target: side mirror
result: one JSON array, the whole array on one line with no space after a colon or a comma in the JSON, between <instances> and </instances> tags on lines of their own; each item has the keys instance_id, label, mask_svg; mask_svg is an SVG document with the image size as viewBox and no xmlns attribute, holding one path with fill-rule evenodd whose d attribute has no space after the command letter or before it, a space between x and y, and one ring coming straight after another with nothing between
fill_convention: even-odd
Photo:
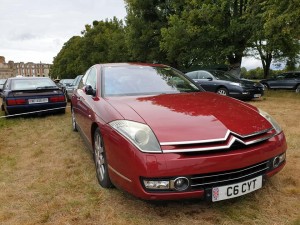
<instances>
[{"instance_id":1,"label":"side mirror","mask_svg":"<svg viewBox=\"0 0 300 225\"><path fill-rule=\"evenodd\" d=\"M91 85L87 85L87 87L86 85L84 89L86 93L88 95L90 95L95 96L96 94L96 92Z\"/></svg>"}]
</instances>

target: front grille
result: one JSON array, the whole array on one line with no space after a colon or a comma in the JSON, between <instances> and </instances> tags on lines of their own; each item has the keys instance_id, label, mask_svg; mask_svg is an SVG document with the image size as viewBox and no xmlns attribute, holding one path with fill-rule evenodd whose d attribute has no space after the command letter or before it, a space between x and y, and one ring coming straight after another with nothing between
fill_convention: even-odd
<instances>
[{"instance_id":1,"label":"front grille","mask_svg":"<svg viewBox=\"0 0 300 225\"><path fill-rule=\"evenodd\" d=\"M251 179L258 176L265 174L268 169L269 169L269 165L268 161L266 161L261 163L244 168L243 168L236 170L232 170L224 172L197 175L193 175L190 179L192 189L200 189L209 188L231 184L240 182Z\"/></svg>"},{"instance_id":2,"label":"front grille","mask_svg":"<svg viewBox=\"0 0 300 225\"><path fill-rule=\"evenodd\" d=\"M243 136L228 130L224 138L215 139L209 140L190 141L182 142L164 142L160 143L163 153L184 153L216 151L222 151L226 150L227 151L240 148L240 149L244 149L248 147L265 141L275 136L277 132L272 128L259 132Z\"/></svg>"}]
</instances>

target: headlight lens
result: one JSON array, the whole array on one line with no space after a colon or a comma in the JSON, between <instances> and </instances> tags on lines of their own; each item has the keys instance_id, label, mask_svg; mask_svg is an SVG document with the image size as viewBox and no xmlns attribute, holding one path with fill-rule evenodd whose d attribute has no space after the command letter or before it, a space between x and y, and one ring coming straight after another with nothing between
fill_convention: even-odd
<instances>
[{"instance_id":1,"label":"headlight lens","mask_svg":"<svg viewBox=\"0 0 300 225\"><path fill-rule=\"evenodd\" d=\"M230 82L229 84L235 86L241 86L239 87L243 86L239 83L234 82Z\"/></svg>"},{"instance_id":2,"label":"headlight lens","mask_svg":"<svg viewBox=\"0 0 300 225\"><path fill-rule=\"evenodd\" d=\"M141 123L125 120L117 120L110 123L108 124L124 136L134 144L139 150L143 152L160 153L162 152L160 146L156 137L150 128L146 125Z\"/></svg>"},{"instance_id":3,"label":"headlight lens","mask_svg":"<svg viewBox=\"0 0 300 225\"><path fill-rule=\"evenodd\" d=\"M278 123L267 113L264 111L260 109L259 110L260 115L261 115L270 122L273 127L276 131L278 133L280 133L282 130Z\"/></svg>"}]
</instances>

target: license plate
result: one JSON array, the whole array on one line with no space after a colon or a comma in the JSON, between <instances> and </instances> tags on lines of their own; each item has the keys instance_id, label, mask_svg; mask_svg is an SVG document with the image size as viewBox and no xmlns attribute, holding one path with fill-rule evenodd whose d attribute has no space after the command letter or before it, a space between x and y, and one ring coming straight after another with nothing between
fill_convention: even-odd
<instances>
[{"instance_id":1,"label":"license plate","mask_svg":"<svg viewBox=\"0 0 300 225\"><path fill-rule=\"evenodd\" d=\"M260 98L261 96L261 94L254 94L254 98Z\"/></svg>"},{"instance_id":2,"label":"license plate","mask_svg":"<svg viewBox=\"0 0 300 225\"><path fill-rule=\"evenodd\" d=\"M30 104L47 103L48 102L48 98L41 98L39 99L29 99L28 102Z\"/></svg>"},{"instance_id":3,"label":"license plate","mask_svg":"<svg viewBox=\"0 0 300 225\"><path fill-rule=\"evenodd\" d=\"M214 187L212 190L212 201L214 202L233 198L244 195L259 189L262 187L262 176L260 176L246 181L230 185L223 186L219 187Z\"/></svg>"}]
</instances>

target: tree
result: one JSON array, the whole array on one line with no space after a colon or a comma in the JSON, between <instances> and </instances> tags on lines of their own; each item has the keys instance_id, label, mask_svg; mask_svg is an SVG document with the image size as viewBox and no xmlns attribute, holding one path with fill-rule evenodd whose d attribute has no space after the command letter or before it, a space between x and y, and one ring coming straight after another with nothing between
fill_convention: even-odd
<instances>
[{"instance_id":1,"label":"tree","mask_svg":"<svg viewBox=\"0 0 300 225\"><path fill-rule=\"evenodd\" d=\"M82 74L91 66L100 63L115 62L126 61L129 57L127 47L125 43L125 34L123 22L115 18L111 20L99 21L94 21L92 25L86 25L84 30L81 32L83 37L75 36L68 40L55 58L53 66L50 74L55 77L57 76L61 78L75 78L78 74Z\"/></svg>"},{"instance_id":2,"label":"tree","mask_svg":"<svg viewBox=\"0 0 300 225\"><path fill-rule=\"evenodd\" d=\"M78 63L78 59L80 56L80 52L77 50L81 48L79 47L81 44L82 38L78 36L74 36L68 40L64 45L61 50L58 54L54 59L53 65L50 70L50 73L51 77L58 78L75 78L76 76L77 75L82 73L81 70L80 63Z\"/></svg>"},{"instance_id":3,"label":"tree","mask_svg":"<svg viewBox=\"0 0 300 225\"><path fill-rule=\"evenodd\" d=\"M180 0L142 0L144 1L136 0L125 0L126 3L127 13L126 21L127 25L126 30L126 41L128 48L130 52L131 60L135 61L148 62L154 62L167 63L165 52L161 50L160 46L161 36L161 28L168 26L168 17L175 12L174 6L178 5L177 8L182 4Z\"/></svg>"},{"instance_id":4,"label":"tree","mask_svg":"<svg viewBox=\"0 0 300 225\"><path fill-rule=\"evenodd\" d=\"M262 0L254 0L253 5L249 13L249 21L253 24L252 29L252 36L250 40L252 45L250 45L256 52L251 54L261 59L264 72L264 78L268 77L270 73L271 61L287 61L290 66L295 63L300 50L299 41L300 33L299 33L300 7L300 1L281 0L283 1L273 0L266 1Z\"/></svg>"},{"instance_id":5,"label":"tree","mask_svg":"<svg viewBox=\"0 0 300 225\"><path fill-rule=\"evenodd\" d=\"M241 63L244 51L246 49L250 35L250 26L245 17L245 13L249 4L246 0L216 0L212 1L206 0L197 0L193 1L185 0L183 11L170 15L167 27L162 28L162 36L161 47L166 52L168 60L176 60L176 63L185 68L193 65L206 64L210 62L210 64L223 64L227 61L233 68L240 68Z\"/></svg>"}]
</instances>

